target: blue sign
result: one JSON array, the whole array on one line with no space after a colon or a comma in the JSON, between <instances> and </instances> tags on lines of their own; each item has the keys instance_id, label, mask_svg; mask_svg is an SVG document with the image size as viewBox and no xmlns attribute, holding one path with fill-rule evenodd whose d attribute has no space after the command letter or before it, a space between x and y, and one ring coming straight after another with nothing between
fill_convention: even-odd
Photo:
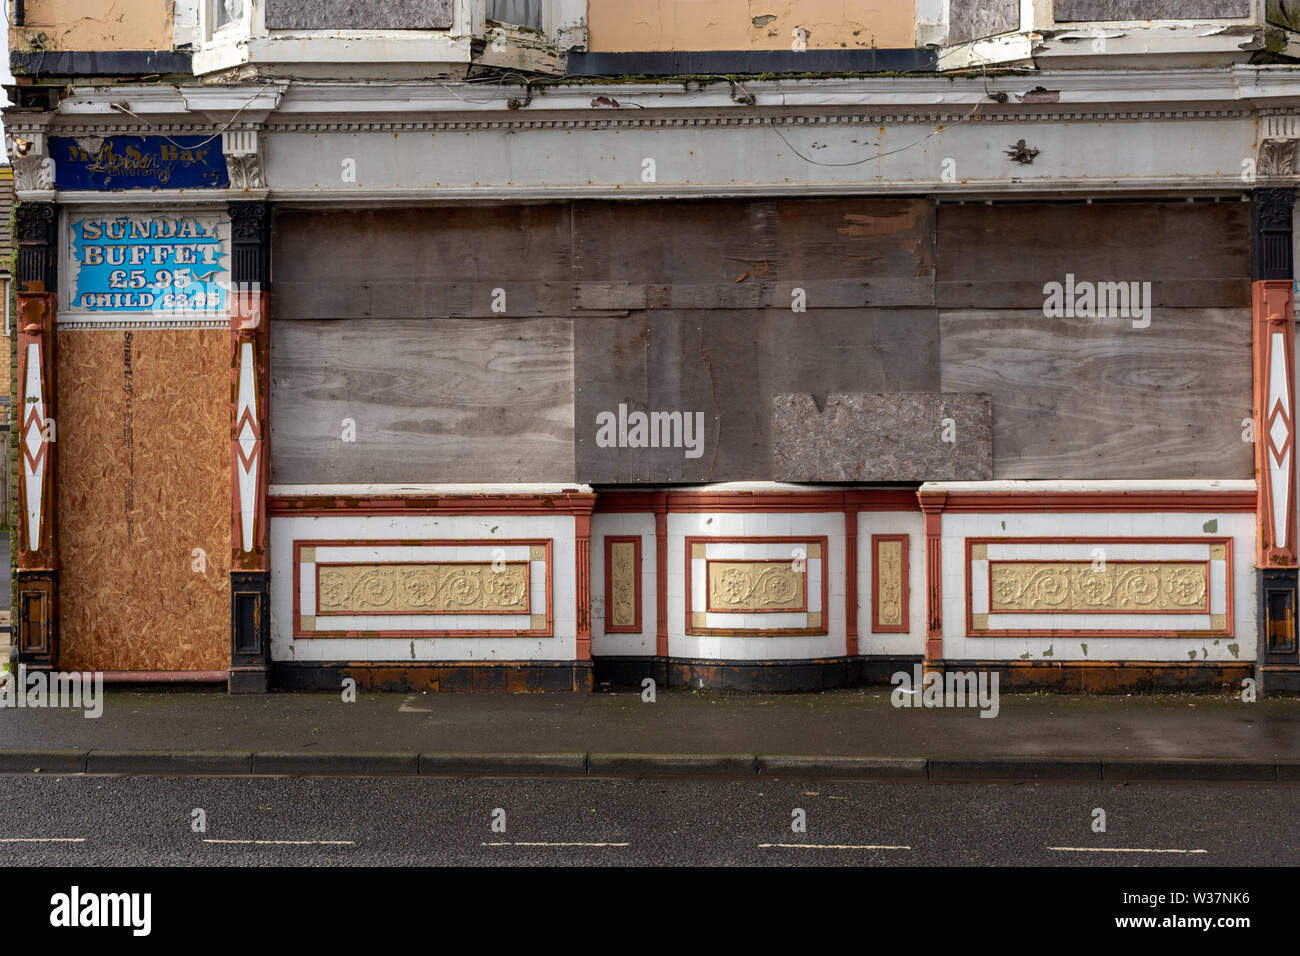
<instances>
[{"instance_id":1,"label":"blue sign","mask_svg":"<svg viewBox=\"0 0 1300 956\"><path fill-rule=\"evenodd\" d=\"M228 278L225 247L217 217L208 216L129 215L85 217L71 223L74 286L72 308L91 312L130 313L150 312L165 317L223 314L227 306Z\"/></svg>"},{"instance_id":2,"label":"blue sign","mask_svg":"<svg viewBox=\"0 0 1300 956\"><path fill-rule=\"evenodd\" d=\"M227 188L230 183L219 136L111 136L103 139L96 149L84 148L75 138L51 137L50 153L55 163L55 187L61 190L88 190L101 191L135 189Z\"/></svg>"}]
</instances>

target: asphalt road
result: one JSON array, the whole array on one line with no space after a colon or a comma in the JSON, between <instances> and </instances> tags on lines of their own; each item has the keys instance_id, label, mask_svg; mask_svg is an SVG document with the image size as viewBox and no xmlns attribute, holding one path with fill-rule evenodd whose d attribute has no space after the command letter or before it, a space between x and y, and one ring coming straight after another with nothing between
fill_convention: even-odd
<instances>
[{"instance_id":1,"label":"asphalt road","mask_svg":"<svg viewBox=\"0 0 1300 956\"><path fill-rule=\"evenodd\" d=\"M880 865L1297 866L1300 858L1295 822L1300 816L1300 786L1242 784L1166 785L831 783L783 781L398 779L366 778L141 777L0 775L0 849L5 865L664 865ZM1106 811L1106 833L1092 832L1095 808ZM795 809L806 811L806 832L792 832ZM206 832L192 832L195 809L205 811ZM505 833L492 830L494 810L504 810Z\"/></svg>"}]
</instances>

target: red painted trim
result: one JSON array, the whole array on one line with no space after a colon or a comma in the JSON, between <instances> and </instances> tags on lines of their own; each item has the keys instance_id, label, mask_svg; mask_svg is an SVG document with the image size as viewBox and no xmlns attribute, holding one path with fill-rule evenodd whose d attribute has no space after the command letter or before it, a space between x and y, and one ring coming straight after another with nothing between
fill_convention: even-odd
<instances>
[{"instance_id":1,"label":"red painted trim","mask_svg":"<svg viewBox=\"0 0 1300 956\"><path fill-rule=\"evenodd\" d=\"M906 633L910 631L910 534L872 534L871 539L872 571L872 633ZM901 544L901 590L900 601L902 622L898 625L885 625L880 623L879 547L881 543L896 541Z\"/></svg>"},{"instance_id":2,"label":"red painted trim","mask_svg":"<svg viewBox=\"0 0 1300 956\"><path fill-rule=\"evenodd\" d=\"M666 502L663 509L655 513L656 541L656 653L659 658L666 658L669 652L668 629L668 600L667 587L668 569L667 552L668 540Z\"/></svg>"},{"instance_id":3,"label":"red painted trim","mask_svg":"<svg viewBox=\"0 0 1300 956\"><path fill-rule=\"evenodd\" d=\"M421 611L317 611L315 617L361 616L428 615L465 616L474 615L515 615L532 613L531 590L531 561L502 561L504 565L524 566L527 570L524 597L527 602L523 609L497 610L453 610L449 609ZM376 567L386 565L415 566L462 566L466 565L493 566L494 561L379 561L371 562L354 561L350 562L314 562L316 593L320 594L320 568L339 567Z\"/></svg>"},{"instance_id":4,"label":"red painted trim","mask_svg":"<svg viewBox=\"0 0 1300 956\"><path fill-rule=\"evenodd\" d=\"M269 371L268 362L269 340L268 328L270 292L253 293L231 293L230 337L231 547L233 571L265 571L269 568L266 544L268 517L269 462ZM252 551L245 552L242 547L242 518L239 476L244 455L238 436L244 420L239 415L239 384L241 368L241 345L251 344L254 391L256 414L251 420L255 438L249 460L255 462L252 543Z\"/></svg>"},{"instance_id":5,"label":"red painted trim","mask_svg":"<svg viewBox=\"0 0 1300 956\"><path fill-rule=\"evenodd\" d=\"M591 660L590 534L590 508L574 516L575 546L576 637L576 648L575 659L580 660Z\"/></svg>"},{"instance_id":6,"label":"red painted trim","mask_svg":"<svg viewBox=\"0 0 1300 956\"><path fill-rule=\"evenodd\" d=\"M1059 611L1048 609L1004 609L994 610L992 604L992 571L994 565L1058 563L1089 564L1088 559L1062 559L1044 558L1040 559L988 559L986 569L987 585L990 598L989 614L1049 614L1056 613L1072 615L1098 614L1125 615L1157 614L1162 615L1208 615L1212 613L1210 609L1210 560L1178 559L1140 560L1136 559L1106 560L1106 565L1141 565L1175 563L1204 566L1206 586L1205 602L1202 608L1165 610L1155 609L1141 609L1120 611L1104 609L1079 609Z\"/></svg>"},{"instance_id":7,"label":"red painted trim","mask_svg":"<svg viewBox=\"0 0 1300 956\"><path fill-rule=\"evenodd\" d=\"M684 540L685 562L685 634L695 636L823 636L829 635L830 608L828 598L829 566L828 536L740 536L736 537L686 536ZM711 543L789 543L793 545L820 543L822 557L821 590L822 626L818 628L778 628L774 629L734 628L694 628L692 623L693 605L692 549L696 542ZM765 559L734 559L732 560L761 561ZM791 610L786 613L810 613ZM759 613L754 610L735 613ZM707 563L710 559L705 557L707 585Z\"/></svg>"},{"instance_id":8,"label":"red painted trim","mask_svg":"<svg viewBox=\"0 0 1300 956\"><path fill-rule=\"evenodd\" d=\"M551 495L431 495L417 494L387 497L354 495L272 496L270 500L270 513L275 516L396 515L434 515L451 516L474 515L590 515L597 495L565 492Z\"/></svg>"},{"instance_id":9,"label":"red painted trim","mask_svg":"<svg viewBox=\"0 0 1300 956\"><path fill-rule=\"evenodd\" d=\"M1256 494L1250 491L1202 492L1198 491L1086 492L962 492L949 492L943 510L949 513L1037 513L1052 512L1075 513L1200 513L1255 512Z\"/></svg>"},{"instance_id":10,"label":"red painted trim","mask_svg":"<svg viewBox=\"0 0 1300 956\"><path fill-rule=\"evenodd\" d=\"M964 539L965 623L966 636L973 637L1156 638L1232 638L1234 634L1234 603L1235 585L1234 576L1233 537L969 537ZM977 544L1170 544L1225 545L1225 630L1155 631L1059 629L993 629L977 631L973 625L972 576L972 547ZM1044 611L1032 613L1072 615L1083 613L1075 611ZM1134 613L1125 611L1108 613L1127 615ZM1207 592L1207 607L1212 606ZM1179 561L1179 559L1159 559L1163 561ZM999 614L1010 613L1004 611L990 612ZM1200 559L1190 559L1193 564Z\"/></svg>"},{"instance_id":11,"label":"red painted trim","mask_svg":"<svg viewBox=\"0 0 1300 956\"><path fill-rule=\"evenodd\" d=\"M755 512L788 513L840 512L852 507L864 511L917 511L916 493L908 490L796 492L766 491L667 492L667 509L674 513L746 513Z\"/></svg>"},{"instance_id":12,"label":"red painted trim","mask_svg":"<svg viewBox=\"0 0 1300 956\"><path fill-rule=\"evenodd\" d=\"M606 634L640 634L643 629L642 602L643 598L642 566L642 539L640 535L622 535L604 537L605 629ZM612 578L612 551L614 543L631 543L634 547L634 599L635 611L633 625L613 625Z\"/></svg>"},{"instance_id":13,"label":"red painted trim","mask_svg":"<svg viewBox=\"0 0 1300 956\"><path fill-rule=\"evenodd\" d=\"M799 607L750 609L740 610L728 608L715 608L709 603L712 595L706 595L706 612L718 614L779 613L807 613L807 577L805 560L805 569L799 572L805 579L802 594L803 601ZM709 581L709 565L716 563L735 563L740 560L747 564L765 563L785 565L793 563L787 559L709 559L705 558L705 581Z\"/></svg>"},{"instance_id":14,"label":"red painted trim","mask_svg":"<svg viewBox=\"0 0 1300 956\"><path fill-rule=\"evenodd\" d=\"M11 413L13 420L11 427L17 431L16 467L17 529L14 563L17 572L59 570L57 519L58 406L55 319L57 305L54 293L35 291L19 291L16 297L16 346L17 356L16 401ZM27 488L23 465L27 455L25 444L25 427L34 413L29 414L26 390L27 354L30 344L37 347L44 420L33 425L39 429L46 422L55 421L54 442L43 438L36 459L44 458L44 472L41 485L41 529L36 550L30 549L27 513Z\"/></svg>"},{"instance_id":15,"label":"red painted trim","mask_svg":"<svg viewBox=\"0 0 1300 956\"><path fill-rule=\"evenodd\" d=\"M926 547L926 631L925 660L928 664L941 662L943 658L942 601L942 515L949 496L945 493L918 493L919 504L924 514L924 524Z\"/></svg>"},{"instance_id":16,"label":"red painted trim","mask_svg":"<svg viewBox=\"0 0 1300 956\"><path fill-rule=\"evenodd\" d=\"M857 654L859 645L858 630L858 511L855 505L850 505L845 512L845 602L846 624L846 656L853 656Z\"/></svg>"},{"instance_id":17,"label":"red painted trim","mask_svg":"<svg viewBox=\"0 0 1300 956\"><path fill-rule=\"evenodd\" d=\"M1258 488L1257 537L1256 565L1261 568L1288 568L1297 566L1296 522L1295 334L1293 284L1290 280L1262 280L1252 284L1254 376L1255 467ZM1269 466L1272 458L1270 424L1275 415L1280 417L1285 433L1282 451L1288 456L1283 488L1273 488ZM1283 343L1286 401L1267 405L1272 388L1270 357L1273 337L1281 335ZM1283 540L1275 540L1272 511L1274 502L1280 495L1286 498L1286 532Z\"/></svg>"},{"instance_id":18,"label":"red painted trim","mask_svg":"<svg viewBox=\"0 0 1300 956\"><path fill-rule=\"evenodd\" d=\"M293 636L295 640L366 639L402 639L460 637L482 639L554 636L553 609L553 539L430 539L426 540L318 539L300 539L293 542L292 586ZM307 547L407 547L411 546L454 547L544 546L545 550L545 627L541 629L513 630L451 630L303 631L301 624L301 549ZM401 616L433 616L404 612ZM412 563L408 562L375 562L380 563ZM447 616L442 612L437 612L437 616ZM529 587L531 592L531 573Z\"/></svg>"},{"instance_id":19,"label":"red painted trim","mask_svg":"<svg viewBox=\"0 0 1300 956\"><path fill-rule=\"evenodd\" d=\"M602 492L597 495L594 513L625 513L662 511L666 508L667 496L666 492L643 492L622 491L618 492Z\"/></svg>"}]
</instances>

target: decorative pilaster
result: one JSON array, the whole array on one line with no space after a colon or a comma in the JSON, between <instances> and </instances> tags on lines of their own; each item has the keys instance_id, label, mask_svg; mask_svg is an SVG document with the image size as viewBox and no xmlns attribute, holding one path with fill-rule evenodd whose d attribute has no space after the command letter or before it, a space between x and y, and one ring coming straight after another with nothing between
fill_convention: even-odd
<instances>
[{"instance_id":1,"label":"decorative pilaster","mask_svg":"<svg viewBox=\"0 0 1300 956\"><path fill-rule=\"evenodd\" d=\"M666 660L669 652L668 635L668 600L667 593L668 569L667 552L668 542L667 519L667 496L663 495L663 503L655 505L656 541L656 655L662 660Z\"/></svg>"},{"instance_id":2,"label":"decorative pilaster","mask_svg":"<svg viewBox=\"0 0 1300 956\"><path fill-rule=\"evenodd\" d=\"M16 406L19 469L17 550L15 555L17 644L19 662L33 668L55 668L58 664L58 561L56 515L56 445L55 330L58 209L54 203L20 203L17 213L18 400Z\"/></svg>"},{"instance_id":3,"label":"decorative pilaster","mask_svg":"<svg viewBox=\"0 0 1300 956\"><path fill-rule=\"evenodd\" d=\"M575 529L576 618L576 660L583 661L591 660L591 624L590 553L590 513L574 515Z\"/></svg>"},{"instance_id":4,"label":"decorative pilaster","mask_svg":"<svg viewBox=\"0 0 1300 956\"><path fill-rule=\"evenodd\" d=\"M1264 682L1264 671L1276 667L1284 683L1294 683L1299 662L1296 627L1297 549L1295 351L1292 222L1296 186L1292 183L1256 189L1252 195L1252 326L1254 378L1255 471L1257 483L1257 555L1259 602L1258 674ZM1295 139L1266 140L1261 149L1261 176L1295 178Z\"/></svg>"},{"instance_id":5,"label":"decorative pilaster","mask_svg":"<svg viewBox=\"0 0 1300 956\"><path fill-rule=\"evenodd\" d=\"M267 691L270 660L269 623L269 564L267 550L267 492L269 477L268 418L269 392L269 204L261 202L234 202L229 205L231 224L231 278L230 303L231 353L231 490L232 494L231 655L229 686L230 693L258 693Z\"/></svg>"},{"instance_id":6,"label":"decorative pilaster","mask_svg":"<svg viewBox=\"0 0 1300 956\"><path fill-rule=\"evenodd\" d=\"M924 514L926 575L926 621L925 670L943 670L942 581L942 514L947 498L947 493L918 494L920 506Z\"/></svg>"},{"instance_id":7,"label":"decorative pilaster","mask_svg":"<svg viewBox=\"0 0 1300 956\"><path fill-rule=\"evenodd\" d=\"M846 624L846 655L851 657L858 654L858 592L857 588L858 568L858 510L851 505L846 505L845 514L845 560Z\"/></svg>"}]
</instances>

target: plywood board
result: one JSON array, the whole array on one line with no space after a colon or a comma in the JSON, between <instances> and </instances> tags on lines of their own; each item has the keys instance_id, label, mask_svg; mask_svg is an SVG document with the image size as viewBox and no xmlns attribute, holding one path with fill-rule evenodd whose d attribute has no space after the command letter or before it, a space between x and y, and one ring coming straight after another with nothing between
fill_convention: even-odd
<instances>
[{"instance_id":1,"label":"plywood board","mask_svg":"<svg viewBox=\"0 0 1300 956\"><path fill-rule=\"evenodd\" d=\"M1152 282L1152 301L1161 306L1215 308L1250 306L1249 203L1126 202L1122 203L1054 203L941 205L938 210L937 299L940 308L1042 308L1046 283L1066 281L1067 274L1088 282Z\"/></svg>"},{"instance_id":2,"label":"plywood board","mask_svg":"<svg viewBox=\"0 0 1300 956\"><path fill-rule=\"evenodd\" d=\"M357 318L411 319L477 315L495 318L505 315L560 315L568 313L572 300L569 254L570 210L568 204L418 209L414 210L278 211L273 222L273 311L276 321ZM493 309L496 289L504 291L504 311Z\"/></svg>"},{"instance_id":3,"label":"plywood board","mask_svg":"<svg viewBox=\"0 0 1300 956\"><path fill-rule=\"evenodd\" d=\"M992 397L995 479L1252 478L1254 446L1242 441L1243 421L1252 415L1250 311L1229 309L1157 310L1148 328L1136 330L1128 319L1046 319L1040 311L945 311L940 313L942 390L989 393Z\"/></svg>"},{"instance_id":4,"label":"plywood board","mask_svg":"<svg viewBox=\"0 0 1300 956\"><path fill-rule=\"evenodd\" d=\"M61 667L68 670L219 670L229 666L230 600L230 409L229 332L219 330L63 331L57 337L59 395L57 504L62 562L60 604ZM203 570L197 571L195 549L201 549Z\"/></svg>"},{"instance_id":5,"label":"plywood board","mask_svg":"<svg viewBox=\"0 0 1300 956\"><path fill-rule=\"evenodd\" d=\"M573 481L573 332L568 319L506 319L488 320L374 319L366 321L317 321L271 322L271 480L277 483L452 482ZM347 420L354 424L354 441L346 441Z\"/></svg>"},{"instance_id":6,"label":"plywood board","mask_svg":"<svg viewBox=\"0 0 1300 956\"><path fill-rule=\"evenodd\" d=\"M795 314L788 311L647 312L628 317L580 320L575 340L575 365L578 375L575 402L577 478L585 482L687 482L772 478L772 398L776 393L809 392L823 403L830 392L938 391L938 318L934 309L844 309ZM646 412L703 413L706 428L702 455L687 458L684 448L599 447L598 415L618 412L619 405Z\"/></svg>"}]
</instances>

